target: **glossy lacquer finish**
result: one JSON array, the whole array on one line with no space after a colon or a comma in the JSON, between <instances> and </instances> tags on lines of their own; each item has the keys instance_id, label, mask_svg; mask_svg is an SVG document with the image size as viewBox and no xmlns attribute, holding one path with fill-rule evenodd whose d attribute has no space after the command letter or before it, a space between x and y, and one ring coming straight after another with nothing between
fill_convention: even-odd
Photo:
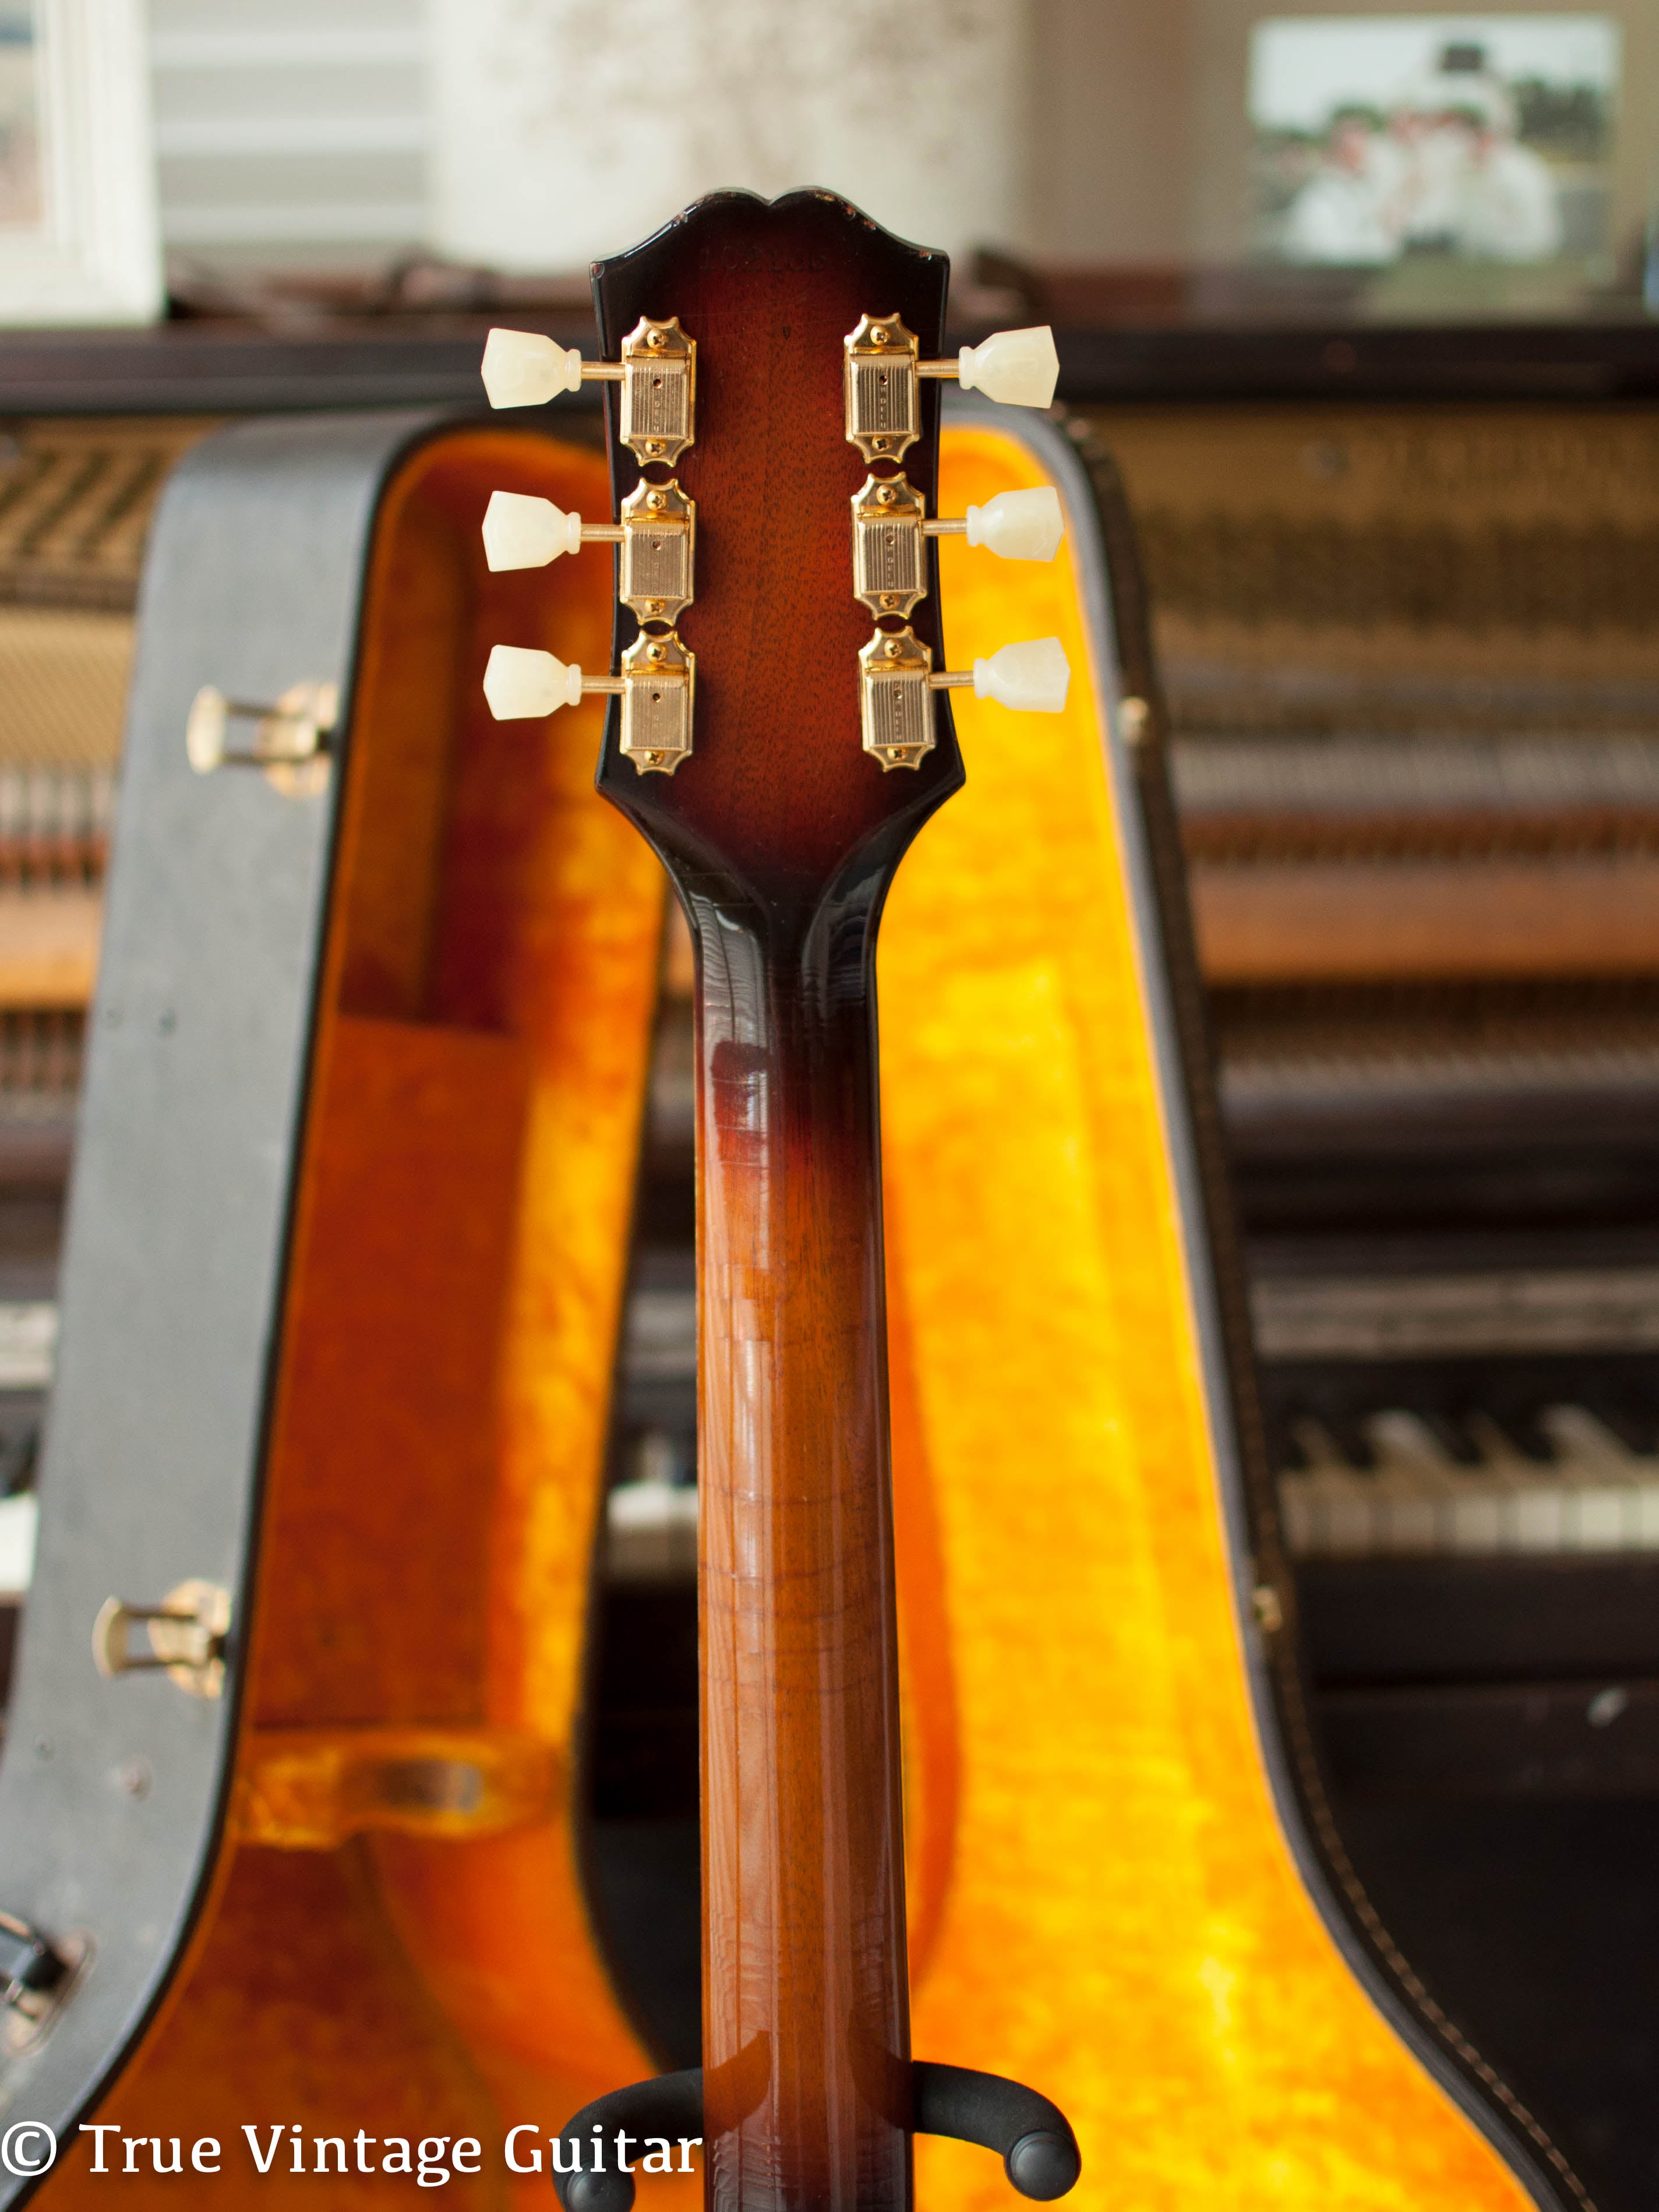
<instances>
[{"instance_id":1,"label":"glossy lacquer finish","mask_svg":"<svg viewBox=\"0 0 1659 2212\"><path fill-rule=\"evenodd\" d=\"M898 243L831 196L801 192L772 204L731 193L704 201L640 250L600 266L596 284L607 355L641 315L677 317L698 343L696 440L678 474L698 505L697 595L679 630L698 658L695 753L673 778L638 776L609 732L599 782L662 853L690 917L698 951L699 1232L707 2193L718 2211L897 2212L909 2203L908 2051L874 1032L873 950L881 902L898 858L924 818L962 780L947 709L921 771L885 773L860 750L856 657L870 623L851 596L848 498L865 472L842 428L842 340L864 313L900 313L929 353L940 343L946 262ZM926 436L905 471L933 504L938 404L929 386ZM612 442L617 496L638 481L633 459ZM939 648L933 600L915 624Z\"/></svg>"}]
</instances>

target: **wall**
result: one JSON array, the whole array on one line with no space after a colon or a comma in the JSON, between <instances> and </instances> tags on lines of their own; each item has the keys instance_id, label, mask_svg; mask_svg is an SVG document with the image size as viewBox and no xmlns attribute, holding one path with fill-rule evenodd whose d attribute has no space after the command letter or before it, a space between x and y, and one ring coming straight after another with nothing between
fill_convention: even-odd
<instances>
[{"instance_id":1,"label":"wall","mask_svg":"<svg viewBox=\"0 0 1659 2212\"><path fill-rule=\"evenodd\" d=\"M980 240L1022 233L1029 49L1025 0L432 0L430 52L434 106L433 228L435 243L457 258L524 270L571 269L647 234L702 191L734 185L772 197L797 185L823 184L846 195L894 231L959 253Z\"/></svg>"},{"instance_id":2,"label":"wall","mask_svg":"<svg viewBox=\"0 0 1659 2212\"><path fill-rule=\"evenodd\" d=\"M1188 166L1195 143L1189 93L1194 59L1194 0L1036 0L1030 129L1031 167L1026 241L1045 258L1151 264L1180 260L1188 250L1189 223Z\"/></svg>"}]
</instances>

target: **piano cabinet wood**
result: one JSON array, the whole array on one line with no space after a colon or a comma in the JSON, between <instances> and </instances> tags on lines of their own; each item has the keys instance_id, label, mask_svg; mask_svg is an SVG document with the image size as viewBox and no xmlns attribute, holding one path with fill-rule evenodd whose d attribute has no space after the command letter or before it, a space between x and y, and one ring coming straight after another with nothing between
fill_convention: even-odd
<instances>
[{"instance_id":1,"label":"piano cabinet wood","mask_svg":"<svg viewBox=\"0 0 1659 2212\"><path fill-rule=\"evenodd\" d=\"M1559 1802L1594 1797L1659 1801L1659 1558L1463 1557L1441 1556L1304 1559L1297 1571L1298 1601L1320 1722L1337 1788L1346 1795L1419 1801L1449 1797Z\"/></svg>"}]
</instances>

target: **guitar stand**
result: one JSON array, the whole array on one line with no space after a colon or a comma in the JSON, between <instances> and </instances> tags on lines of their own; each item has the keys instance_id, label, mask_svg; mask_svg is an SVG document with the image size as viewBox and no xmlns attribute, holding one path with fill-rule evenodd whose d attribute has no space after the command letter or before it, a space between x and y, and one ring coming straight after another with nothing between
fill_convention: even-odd
<instances>
[{"instance_id":1,"label":"guitar stand","mask_svg":"<svg viewBox=\"0 0 1659 2212\"><path fill-rule=\"evenodd\" d=\"M1012 2186L1026 2198L1048 2202L1068 2192L1081 2174L1080 2154L1070 2125L1057 2106L1035 2091L988 2073L926 2061L911 2062L912 2132L953 2137L999 2152ZM617 2090L589 2104L568 2122L556 2139L554 2185L564 2212L630 2212L635 2193L632 2174L609 2164L601 2171L580 2170L575 2164L598 2132L600 2146L611 2144L619 2130L635 2140L700 2138L703 2123L702 2069L695 2067ZM572 2160L572 2171L558 2171L561 2153Z\"/></svg>"}]
</instances>

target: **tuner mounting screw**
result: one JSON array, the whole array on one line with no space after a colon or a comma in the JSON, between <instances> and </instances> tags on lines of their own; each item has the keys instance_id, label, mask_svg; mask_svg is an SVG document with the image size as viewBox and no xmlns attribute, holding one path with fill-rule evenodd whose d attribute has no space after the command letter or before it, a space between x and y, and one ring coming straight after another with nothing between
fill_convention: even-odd
<instances>
[{"instance_id":1,"label":"tuner mounting screw","mask_svg":"<svg viewBox=\"0 0 1659 2212\"><path fill-rule=\"evenodd\" d=\"M662 331L659 329L652 329L647 332L646 341L647 346L659 349L664 343Z\"/></svg>"},{"instance_id":2,"label":"tuner mounting screw","mask_svg":"<svg viewBox=\"0 0 1659 2212\"><path fill-rule=\"evenodd\" d=\"M647 649L647 658L653 661L660 661L664 657L664 648L659 644L653 643Z\"/></svg>"},{"instance_id":3,"label":"tuner mounting screw","mask_svg":"<svg viewBox=\"0 0 1659 2212\"><path fill-rule=\"evenodd\" d=\"M894 502L895 494L890 484L884 484L877 490L876 498L878 503L884 506L890 506Z\"/></svg>"},{"instance_id":4,"label":"tuner mounting screw","mask_svg":"<svg viewBox=\"0 0 1659 2212\"><path fill-rule=\"evenodd\" d=\"M647 495L646 505L653 511L659 511L665 506L665 497L660 490L653 490Z\"/></svg>"}]
</instances>

